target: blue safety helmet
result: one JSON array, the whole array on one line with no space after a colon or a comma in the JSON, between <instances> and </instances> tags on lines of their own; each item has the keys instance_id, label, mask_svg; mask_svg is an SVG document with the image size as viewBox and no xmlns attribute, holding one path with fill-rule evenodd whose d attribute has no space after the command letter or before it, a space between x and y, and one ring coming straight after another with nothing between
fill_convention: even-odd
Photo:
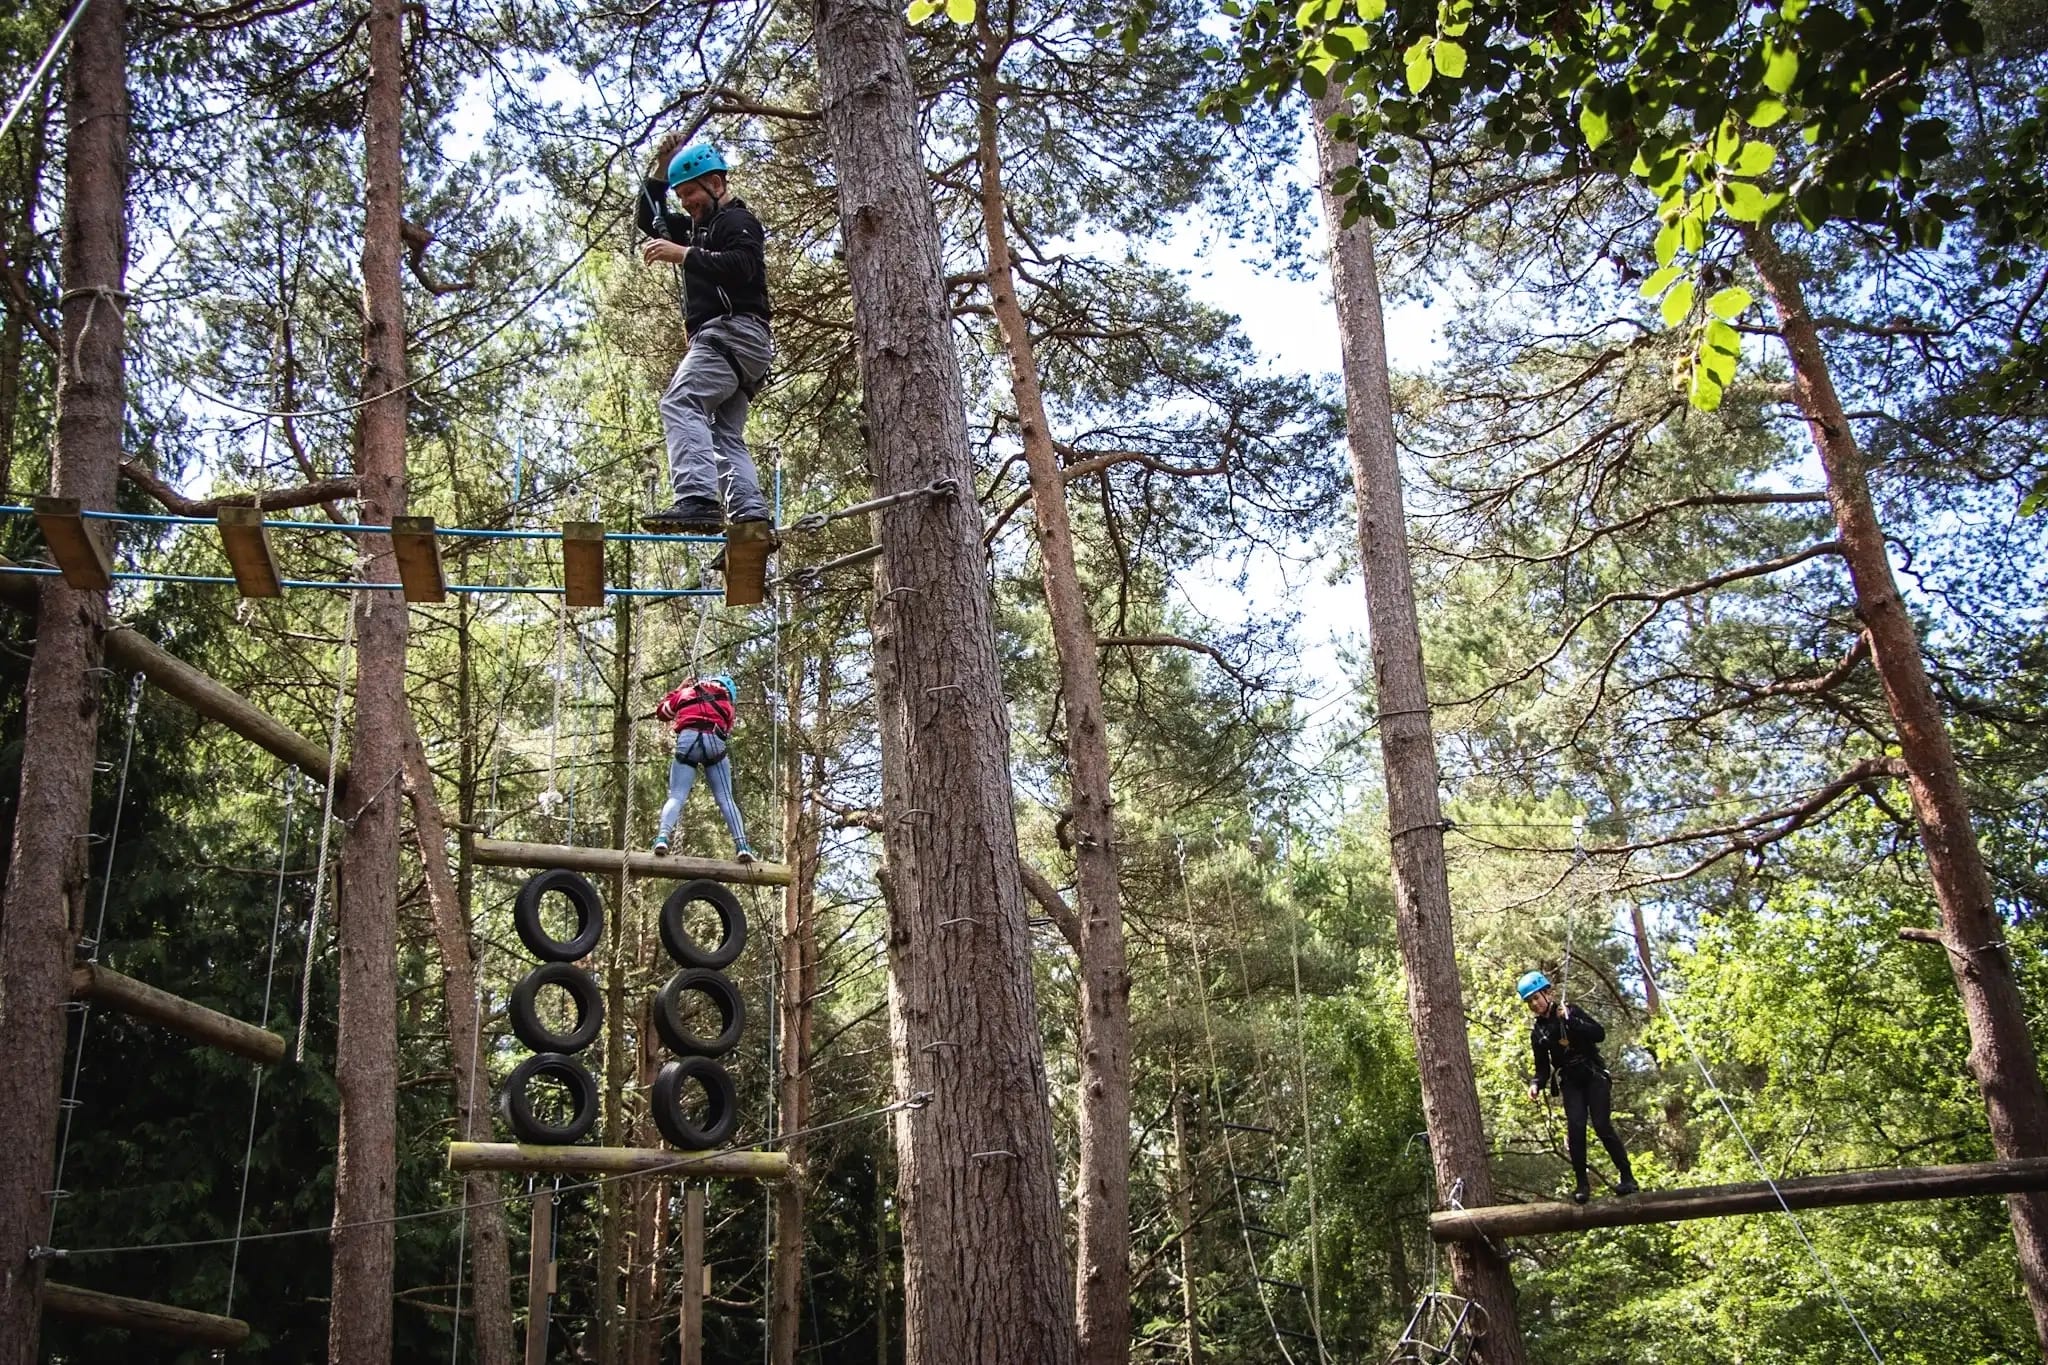
<instances>
[{"instance_id":1,"label":"blue safety helmet","mask_svg":"<svg viewBox=\"0 0 2048 1365\"><path fill-rule=\"evenodd\" d=\"M674 154L668 165L667 180L671 189L710 173L727 171L729 167L721 153L709 143L699 143L685 147Z\"/></svg>"},{"instance_id":2,"label":"blue safety helmet","mask_svg":"<svg viewBox=\"0 0 2048 1365\"><path fill-rule=\"evenodd\" d=\"M1545 974L1537 970L1532 970L1520 977L1516 985L1518 996L1525 1002L1534 994L1549 988L1552 984Z\"/></svg>"},{"instance_id":3,"label":"blue safety helmet","mask_svg":"<svg viewBox=\"0 0 2048 1365\"><path fill-rule=\"evenodd\" d=\"M712 676L711 681L724 689L728 698L736 700L737 694L736 682L729 673L721 673Z\"/></svg>"}]
</instances>

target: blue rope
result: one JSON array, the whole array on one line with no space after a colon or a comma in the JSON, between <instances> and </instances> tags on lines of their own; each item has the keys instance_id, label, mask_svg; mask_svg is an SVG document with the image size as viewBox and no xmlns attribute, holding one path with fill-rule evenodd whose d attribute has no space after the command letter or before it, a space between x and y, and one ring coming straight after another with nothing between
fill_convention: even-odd
<instances>
[{"instance_id":1,"label":"blue rope","mask_svg":"<svg viewBox=\"0 0 2048 1365\"><path fill-rule=\"evenodd\" d=\"M214 518L158 514L83 510L80 515L86 519L126 523L180 526L217 526ZM479 539L561 541L561 531L436 527L435 535ZM392 528L388 525L273 519L261 523L267 529L389 534ZM640 543L697 544L723 544L726 537L719 535L634 532L607 532L606 540ZM0 505L0 515L30 515L36 509L23 505Z\"/></svg>"},{"instance_id":2,"label":"blue rope","mask_svg":"<svg viewBox=\"0 0 2048 1365\"><path fill-rule=\"evenodd\" d=\"M233 585L238 581L231 576L118 571L110 575L117 581L137 581L205 585ZM360 590L399 591L403 586L396 582L378 582L285 579L279 581L282 588L353 591ZM447 591L474 595L497 593L532 595L561 596L565 590L559 587L518 585L448 584ZM667 598L723 596L723 589L606 588L608 594L622 597ZM62 575L60 569L18 565L0 565L0 573L31 576L54 577Z\"/></svg>"}]
</instances>

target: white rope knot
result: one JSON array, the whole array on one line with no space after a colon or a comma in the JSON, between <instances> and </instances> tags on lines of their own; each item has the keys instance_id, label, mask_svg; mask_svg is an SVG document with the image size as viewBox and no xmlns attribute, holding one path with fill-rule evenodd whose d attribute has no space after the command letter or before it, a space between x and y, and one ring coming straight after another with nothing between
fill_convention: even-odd
<instances>
[{"instance_id":1,"label":"white rope knot","mask_svg":"<svg viewBox=\"0 0 2048 1365\"><path fill-rule=\"evenodd\" d=\"M126 291L107 286L85 286L64 290L59 297L60 307L76 298L85 297L89 299L88 308L78 336L72 347L71 366L73 383L83 383L81 356L84 344L92 329L99 304L103 299L108 300L119 310L125 310L130 298Z\"/></svg>"}]
</instances>

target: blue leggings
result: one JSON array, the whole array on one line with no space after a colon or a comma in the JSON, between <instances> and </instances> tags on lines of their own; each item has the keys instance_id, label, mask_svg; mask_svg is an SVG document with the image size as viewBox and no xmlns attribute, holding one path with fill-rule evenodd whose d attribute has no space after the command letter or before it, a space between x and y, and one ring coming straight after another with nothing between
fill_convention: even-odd
<instances>
[{"instance_id":1,"label":"blue leggings","mask_svg":"<svg viewBox=\"0 0 2048 1365\"><path fill-rule=\"evenodd\" d=\"M737 849L748 847L743 820L734 795L726 744L718 735L706 731L685 730L678 733L670 771L668 795L660 813L657 838L664 841L673 831L693 786L698 769L702 768Z\"/></svg>"}]
</instances>

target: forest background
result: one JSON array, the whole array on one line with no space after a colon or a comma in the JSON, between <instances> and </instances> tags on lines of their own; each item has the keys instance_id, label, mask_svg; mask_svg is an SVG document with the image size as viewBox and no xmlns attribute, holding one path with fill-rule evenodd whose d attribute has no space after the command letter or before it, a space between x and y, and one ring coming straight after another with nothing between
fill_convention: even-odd
<instances>
[{"instance_id":1,"label":"forest background","mask_svg":"<svg viewBox=\"0 0 2048 1365\"><path fill-rule=\"evenodd\" d=\"M1395 934L1338 379L1241 303L1174 268L1196 259L1273 272L1287 328L1334 338L1305 111L1291 102L1227 125L1197 112L1235 76L1205 0L997 7L912 33L922 131L962 359L1010 724L1062 1192L1071 1212L1083 1157L1080 931L1072 908L1084 844L1021 431L1014 352L990 280L991 157L1099 666L1129 960L1129 1353L1136 1360L1363 1360L1381 1357L1442 1274L1423 1229L1433 1191ZM1714 412L1685 400L1686 342L1639 292L1657 203L1473 127L1387 147L1397 412L1449 828L1456 931L1496 1183L1510 1197L1554 1196L1567 1180L1560 1116L1529 1102L1525 1021L1510 984L1540 965L1608 1025L1621 1126L1651 1187L1980 1159L1992 1154L1902 787L1871 762L1892 751L1782 351L1767 318L1739 318L1743 371ZM684 344L670 274L639 267L629 208L653 137L696 112L768 228L779 360L755 413L789 520L869 496L865 433L819 82L802 15L771 6L426 5L407 10L406 210L412 507L448 526L625 526L661 496L655 398ZM900 1359L902 1329L869 582L861 567L783 583L773 612L700 612L689 598L569 613L518 594L413 609L406 685L441 809L501 838L644 846L661 795L660 729L641 718L694 664L718 660L741 684L741 794L757 846L816 870L796 943L764 893L739 973L757 1007L737 1068L747 1140L809 1122L798 1256L770 1255L797 1230L771 1194L714 1190L707 1359ZM306 1056L252 1089L243 1065L96 1012L83 1026L54 1240L75 1280L253 1323L255 1359L318 1360L325 1353L335 1117L333 942L306 933L322 883L321 793L241 741L110 675L92 854L100 960L237 1016L295 1033L304 1001ZM126 507L331 481L346 483L361 340L363 20L352 7L138 5L129 12L133 99ZM1838 385L1868 451L1893 554L1951 725L2036 1040L2048 1043L2048 519L2021 512L2046 479L2039 222L2003 237L1963 223L1938 243L1853 226L1792 234ZM1516 1246L1513 1263L1532 1359L1933 1362L2026 1359L2030 1322L2003 1205L1994 1199L1664 1225ZM53 418L61 89L51 83L1 144L0 484L11 504L44 487ZM117 614L310 735L325 739L347 674L344 599L298 592L275 604L196 584L124 587ZM561 1212L561 1359L668 1358L677 1248L669 1208L616 1187L570 1193ZM459 1209L445 923L418 844L401 879L399 1210ZM1931 78L1952 137L1927 185L1962 201L2040 163L2048 17L2019 0L1978 5L1982 48ZM483 1254L525 1266L523 1204L400 1224L394 1359L478 1359ZM663 976L649 888L633 886L606 952L605 1134L646 1132L637 1007ZM504 1002L525 963L508 924L515 879L426 846L453 869L459 916L474 931L481 1067L501 1080L519 1056ZM0 833L12 827L28 617L0 616ZM528 542L464 543L450 555L452 580L547 585L557 570ZM136 568L219 572L202 536L128 528L116 556ZM37 2L0 22L0 89L22 84L59 21ZM642 586L687 586L703 562L669 547L615 546L612 574ZM352 550L319 532L279 533L280 559L307 578L350 576ZM53 1325L53 1359L198 1358ZM786 566L819 564L867 543L864 518L791 541ZM773 1023L792 1007L809 1040L778 1088ZM42 553L21 519L0 523L10 558ZM688 851L723 843L700 797ZM349 520L346 486L307 514Z\"/></svg>"}]
</instances>

